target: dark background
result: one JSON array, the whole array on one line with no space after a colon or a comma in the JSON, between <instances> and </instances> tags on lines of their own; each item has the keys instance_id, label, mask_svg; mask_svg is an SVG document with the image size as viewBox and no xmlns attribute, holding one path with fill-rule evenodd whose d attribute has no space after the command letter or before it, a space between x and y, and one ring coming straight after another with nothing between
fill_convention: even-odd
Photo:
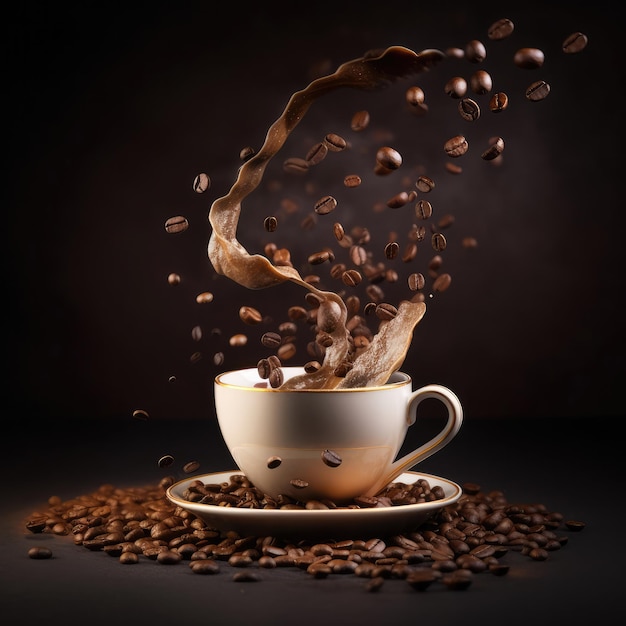
<instances>
[{"instance_id":1,"label":"dark background","mask_svg":"<svg viewBox=\"0 0 626 626\"><path fill-rule=\"evenodd\" d=\"M271 123L279 116L292 93L307 86L316 65L332 68L371 49L403 44L413 49L459 47L475 37L487 44L488 56L483 65L511 98L510 109L496 117L485 109L473 126L461 120L442 86L453 74L468 77L478 67L457 60L409 81L426 87L429 116L417 119L403 111L388 123L407 117L394 139L406 160L412 155L438 183L431 199L436 211L456 215L444 261L454 280L451 288L430 303L403 368L420 384L439 382L456 390L469 417L621 416L618 399L623 375L623 317L619 305L623 283L623 201L618 192L623 134L617 86L622 74L617 20L597 3L590 7L452 3L397 2L362 5L271 3L214 5L208 2L75 4L63 2L16 5L3 17L4 149L4 309L5 397L15 416L30 415L30 420L84 417L127 418L139 407L155 418L203 418L212 411L211 378L222 369L254 365L259 357L258 329L245 328L236 318L240 304L251 304L280 323L288 305L302 304L303 293L289 285L252 294L216 275L206 256L209 207L234 182L243 146L259 148ZM382 110L406 85L377 95L343 91L314 106L302 126L301 143L276 157L276 164L331 131L350 136L349 118L356 109ZM263 246L262 219L277 207L262 191L244 206L241 235L254 252ZM459 162L465 172L457 178L443 172L443 141L459 132L467 135L473 149ZM541 47L547 60L540 71L514 68L511 55L521 46ZM478 157L489 136L505 137L505 161L493 168ZM517 27L508 41L489 42L486 33L490 23L508 16ZM563 55L560 42L574 30L588 34L589 46L578 55ZM540 77L553 86L544 102L527 103L523 88ZM189 231L172 237L162 227L171 215L186 215ZM192 192L192 181L201 170L209 174L213 185L203 196ZM226 338L234 332L250 332L248 348L230 349ZM320 243L302 234L302 250L290 243L293 256L304 257ZM216 294L213 304L197 305L194 296L208 289ZM459 240L469 234L480 242L475 250L462 250ZM178 272L183 280L176 288L166 284L169 272ZM212 355L222 349L226 356L222 367L213 366ZM372 232L387 232L390 226L380 217ZM196 324L204 331L200 343L190 337ZM193 365L189 358L197 351L204 357ZM421 269L431 253L421 252Z\"/></svg>"}]
</instances>

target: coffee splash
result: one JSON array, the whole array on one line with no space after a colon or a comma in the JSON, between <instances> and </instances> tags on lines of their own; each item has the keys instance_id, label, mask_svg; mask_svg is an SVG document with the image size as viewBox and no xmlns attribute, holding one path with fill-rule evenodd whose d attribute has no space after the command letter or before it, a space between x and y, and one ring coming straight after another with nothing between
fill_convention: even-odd
<instances>
[{"instance_id":1,"label":"coffee splash","mask_svg":"<svg viewBox=\"0 0 626 626\"><path fill-rule=\"evenodd\" d=\"M218 199L211 206L209 221L213 229L208 246L208 256L216 271L249 289L264 289L289 281L296 283L313 293L319 302L317 321L319 331L327 334L332 342L327 348L320 368L282 383L281 388L300 389L308 388L321 389L374 386L384 384L392 373L400 367L411 344L414 329L425 314L426 307L423 302L403 301L399 306L396 315L384 321L367 349L354 358L348 331L346 327L347 309L343 299L335 293L321 290L304 280L297 270L290 266L272 264L268 258L259 254L250 254L237 239L237 229L243 202L260 184L269 161L277 154L293 130L318 98L340 88L350 88L370 91L384 88L398 79L426 71L445 58L445 54L432 48L418 53L404 47L393 46L379 53L372 53L342 64L334 73L314 80L304 89L293 94L282 114L269 129L262 148L240 168L237 179L226 196Z\"/></svg>"}]
</instances>

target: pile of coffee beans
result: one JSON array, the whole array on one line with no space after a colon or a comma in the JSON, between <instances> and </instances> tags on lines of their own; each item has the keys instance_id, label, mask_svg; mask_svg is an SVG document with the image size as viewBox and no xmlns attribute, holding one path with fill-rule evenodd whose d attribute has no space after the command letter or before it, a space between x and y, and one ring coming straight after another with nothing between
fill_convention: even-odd
<instances>
[{"instance_id":1,"label":"pile of coffee beans","mask_svg":"<svg viewBox=\"0 0 626 626\"><path fill-rule=\"evenodd\" d=\"M569 533L585 528L584 522L568 520L560 513L551 511L543 504L515 504L508 502L502 491L483 491L478 484L464 483L462 496L456 503L444 507L414 531L387 537L362 537L338 541L328 541L266 536L245 536L212 528L193 513L170 503L165 493L173 479L165 477L159 485L137 488L117 488L108 484L89 494L65 501L57 497L50 498L46 510L32 514L25 524L30 532L72 537L76 545L95 552L104 552L124 564L135 564L144 558L162 565L187 564L193 573L207 575L227 574L236 582L260 582L274 568L297 569L318 580L346 574L364 579L365 591L379 591L384 584L408 584L412 589L423 591L431 586L454 590L468 589L477 574L507 575L511 564L509 554L514 552L536 561L544 561L567 544ZM250 493L255 493L255 487L239 474L218 486L204 485L197 479L189 493L205 492L229 496L217 506L250 506ZM439 499L443 495L435 488L430 490L426 480L417 485L390 484L373 506L404 506L418 492L420 498ZM53 551L45 545L29 549L28 556L33 559L52 559ZM393 499L399 493L404 493L404 499ZM284 502L286 509L294 504Z\"/></svg>"}]
</instances>

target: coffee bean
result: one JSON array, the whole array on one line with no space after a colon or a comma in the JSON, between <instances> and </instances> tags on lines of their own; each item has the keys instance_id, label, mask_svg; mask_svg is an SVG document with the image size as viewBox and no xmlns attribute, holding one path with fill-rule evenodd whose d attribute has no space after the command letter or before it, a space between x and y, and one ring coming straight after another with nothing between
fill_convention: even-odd
<instances>
[{"instance_id":1,"label":"coffee bean","mask_svg":"<svg viewBox=\"0 0 626 626\"><path fill-rule=\"evenodd\" d=\"M415 259L418 249L416 244L409 242L406 246L402 256L402 261L407 263Z\"/></svg>"},{"instance_id":2,"label":"coffee bean","mask_svg":"<svg viewBox=\"0 0 626 626\"><path fill-rule=\"evenodd\" d=\"M303 489L309 486L308 482L304 480L295 478L289 481L291 485L297 489Z\"/></svg>"},{"instance_id":3,"label":"coffee bean","mask_svg":"<svg viewBox=\"0 0 626 626\"><path fill-rule=\"evenodd\" d=\"M441 233L434 233L431 238L431 244L434 250L440 252L446 249L447 243L445 236Z\"/></svg>"},{"instance_id":4,"label":"coffee bean","mask_svg":"<svg viewBox=\"0 0 626 626\"><path fill-rule=\"evenodd\" d=\"M282 362L292 359L296 353L296 345L292 342L286 342L278 348L277 354ZM281 380L280 384L282 384L282 372L281 375ZM270 381L272 380L270 375Z\"/></svg>"},{"instance_id":5,"label":"coffee bean","mask_svg":"<svg viewBox=\"0 0 626 626\"><path fill-rule=\"evenodd\" d=\"M206 558L208 559L199 559L192 561L189 565L190 569L194 574L205 575L209 575L218 574L220 570L219 564L213 559Z\"/></svg>"},{"instance_id":6,"label":"coffee bean","mask_svg":"<svg viewBox=\"0 0 626 626\"><path fill-rule=\"evenodd\" d=\"M491 76L486 70L478 70L470 76L470 87L475 94L483 95L491 91L493 84Z\"/></svg>"},{"instance_id":7,"label":"coffee bean","mask_svg":"<svg viewBox=\"0 0 626 626\"><path fill-rule=\"evenodd\" d=\"M469 61L473 63L479 63L485 60L487 54L486 49L484 45L480 40L475 39L468 42L465 47L465 58Z\"/></svg>"},{"instance_id":8,"label":"coffee bean","mask_svg":"<svg viewBox=\"0 0 626 626\"><path fill-rule=\"evenodd\" d=\"M388 243L385 247L384 251L386 259L392 260L396 258L398 254L399 250L399 245L396 241Z\"/></svg>"},{"instance_id":9,"label":"coffee bean","mask_svg":"<svg viewBox=\"0 0 626 626\"><path fill-rule=\"evenodd\" d=\"M423 104L425 100L425 96L424 92L419 86L413 86L408 88L405 95L407 103L411 105L411 106L415 106Z\"/></svg>"},{"instance_id":10,"label":"coffee bean","mask_svg":"<svg viewBox=\"0 0 626 626\"><path fill-rule=\"evenodd\" d=\"M336 152L343 151L347 146L345 139L338 135L334 133L330 133L325 136L324 141L330 151Z\"/></svg>"},{"instance_id":11,"label":"coffee bean","mask_svg":"<svg viewBox=\"0 0 626 626\"><path fill-rule=\"evenodd\" d=\"M222 352L216 352L213 357L213 361L214 365L219 366L223 364L225 356Z\"/></svg>"},{"instance_id":12,"label":"coffee bean","mask_svg":"<svg viewBox=\"0 0 626 626\"><path fill-rule=\"evenodd\" d=\"M193 183L193 187L194 191L198 193L202 193L206 191L210 186L211 182L209 177L206 173L201 173L196 176Z\"/></svg>"},{"instance_id":13,"label":"coffee bean","mask_svg":"<svg viewBox=\"0 0 626 626\"><path fill-rule=\"evenodd\" d=\"M415 291L423 289L425 283L425 279L422 273L411 273L408 277L408 286L411 291Z\"/></svg>"},{"instance_id":14,"label":"coffee bean","mask_svg":"<svg viewBox=\"0 0 626 626\"><path fill-rule=\"evenodd\" d=\"M241 347L246 345L248 340L247 336L242 333L236 333L229 338L229 345L233 347Z\"/></svg>"},{"instance_id":15,"label":"coffee bean","mask_svg":"<svg viewBox=\"0 0 626 626\"><path fill-rule=\"evenodd\" d=\"M435 183L433 179L429 177L424 175L420 175L415 183L417 190L423 193L428 193L432 191L435 187Z\"/></svg>"},{"instance_id":16,"label":"coffee bean","mask_svg":"<svg viewBox=\"0 0 626 626\"><path fill-rule=\"evenodd\" d=\"M516 66L525 69L535 69L540 67L543 65L545 58L543 51L537 48L529 47L525 47L517 50L514 55L513 61Z\"/></svg>"},{"instance_id":17,"label":"coffee bean","mask_svg":"<svg viewBox=\"0 0 626 626\"><path fill-rule=\"evenodd\" d=\"M245 162L251 159L256 153L256 152L253 148L249 146L245 146L240 150L239 157L241 161Z\"/></svg>"},{"instance_id":18,"label":"coffee bean","mask_svg":"<svg viewBox=\"0 0 626 626\"><path fill-rule=\"evenodd\" d=\"M200 465L201 464L197 461L190 461L183 466L183 472L188 474L191 473L195 472L199 469Z\"/></svg>"},{"instance_id":19,"label":"coffee bean","mask_svg":"<svg viewBox=\"0 0 626 626\"><path fill-rule=\"evenodd\" d=\"M282 338L280 334L273 332L265 332L261 337L261 344L266 347L273 349L279 347L282 341Z\"/></svg>"},{"instance_id":20,"label":"coffee bean","mask_svg":"<svg viewBox=\"0 0 626 626\"><path fill-rule=\"evenodd\" d=\"M183 216L175 216L168 219L165 223L165 229L167 233L174 234L183 232L187 230L189 225L187 218Z\"/></svg>"},{"instance_id":21,"label":"coffee bean","mask_svg":"<svg viewBox=\"0 0 626 626\"><path fill-rule=\"evenodd\" d=\"M327 449L322 452L322 460L327 466L332 467L338 467L342 462L342 458L335 452L331 450Z\"/></svg>"},{"instance_id":22,"label":"coffee bean","mask_svg":"<svg viewBox=\"0 0 626 626\"><path fill-rule=\"evenodd\" d=\"M196 302L199 304L203 304L212 302L214 298L213 294L210 292L202 292L196 296Z\"/></svg>"},{"instance_id":23,"label":"coffee bean","mask_svg":"<svg viewBox=\"0 0 626 626\"><path fill-rule=\"evenodd\" d=\"M446 170L450 173L453 174L457 175L462 173L462 168L458 165L454 163L450 162L446 162L445 165Z\"/></svg>"},{"instance_id":24,"label":"coffee bean","mask_svg":"<svg viewBox=\"0 0 626 626\"><path fill-rule=\"evenodd\" d=\"M350 249L350 259L355 266L361 266L365 264L367 260L367 254L366 249L359 245L353 245Z\"/></svg>"},{"instance_id":25,"label":"coffee bean","mask_svg":"<svg viewBox=\"0 0 626 626\"><path fill-rule=\"evenodd\" d=\"M315 213L321 215L325 215L333 211L337 207L337 202L335 198L329 195L323 197L316 202L314 206Z\"/></svg>"},{"instance_id":26,"label":"coffee bean","mask_svg":"<svg viewBox=\"0 0 626 626\"><path fill-rule=\"evenodd\" d=\"M277 218L274 216L269 216L265 218L264 223L264 229L268 232L273 232L276 230L278 222L277 223Z\"/></svg>"},{"instance_id":27,"label":"coffee bean","mask_svg":"<svg viewBox=\"0 0 626 626\"><path fill-rule=\"evenodd\" d=\"M408 193L403 191L397 194L388 200L386 204L390 208L396 209L404 206L408 203L409 199Z\"/></svg>"},{"instance_id":28,"label":"coffee bean","mask_svg":"<svg viewBox=\"0 0 626 626\"><path fill-rule=\"evenodd\" d=\"M505 93L501 92L497 92L490 98L489 105L490 111L495 113L500 112L504 110L508 107L508 97Z\"/></svg>"},{"instance_id":29,"label":"coffee bean","mask_svg":"<svg viewBox=\"0 0 626 626\"><path fill-rule=\"evenodd\" d=\"M392 148L387 146L386 146L379 149L376 154L376 159L377 163L387 170L396 170L402 165L402 158L399 152Z\"/></svg>"},{"instance_id":30,"label":"coffee bean","mask_svg":"<svg viewBox=\"0 0 626 626\"><path fill-rule=\"evenodd\" d=\"M148 412L142 409L137 409L133 411L132 416L137 419L144 420L148 420L149 416Z\"/></svg>"},{"instance_id":31,"label":"coffee bean","mask_svg":"<svg viewBox=\"0 0 626 626\"><path fill-rule=\"evenodd\" d=\"M369 125L370 121L370 117L369 112L365 110L361 110L356 112L353 116L351 120L351 129L356 132L360 132L364 130Z\"/></svg>"},{"instance_id":32,"label":"coffee bean","mask_svg":"<svg viewBox=\"0 0 626 626\"><path fill-rule=\"evenodd\" d=\"M480 117L480 108L478 104L473 100L469 98L464 98L459 101L458 109L461 116L464 120L469 121L474 121Z\"/></svg>"},{"instance_id":33,"label":"coffee bean","mask_svg":"<svg viewBox=\"0 0 626 626\"><path fill-rule=\"evenodd\" d=\"M465 137L461 135L456 135L445 142L444 149L447 155L451 157L455 158L459 157L463 155L467 152L469 146L467 141Z\"/></svg>"},{"instance_id":34,"label":"coffee bean","mask_svg":"<svg viewBox=\"0 0 626 626\"><path fill-rule=\"evenodd\" d=\"M463 98L467 92L468 87L467 82L464 78L459 76L455 76L447 81L444 87L444 92L451 97L456 99Z\"/></svg>"},{"instance_id":35,"label":"coffee bean","mask_svg":"<svg viewBox=\"0 0 626 626\"><path fill-rule=\"evenodd\" d=\"M36 560L43 560L52 558L53 555L51 550L48 547L40 546L29 548L28 553L29 558Z\"/></svg>"},{"instance_id":36,"label":"coffee bean","mask_svg":"<svg viewBox=\"0 0 626 626\"><path fill-rule=\"evenodd\" d=\"M449 273L445 273L438 276L435 280L433 284L433 291L438 292L442 292L448 289L451 283L451 277Z\"/></svg>"},{"instance_id":37,"label":"coffee bean","mask_svg":"<svg viewBox=\"0 0 626 626\"><path fill-rule=\"evenodd\" d=\"M571 531L575 531L577 532L582 530L585 528L586 524L583 522L575 520L566 520L565 523L566 528Z\"/></svg>"},{"instance_id":38,"label":"coffee bean","mask_svg":"<svg viewBox=\"0 0 626 626\"><path fill-rule=\"evenodd\" d=\"M583 50L587 46L588 40L587 36L580 32L575 32L570 35L563 41L562 48L563 52L570 54L577 53Z\"/></svg>"},{"instance_id":39,"label":"coffee bean","mask_svg":"<svg viewBox=\"0 0 626 626\"><path fill-rule=\"evenodd\" d=\"M309 163L305 159L297 157L290 157L283 162L283 167L284 171L288 173L299 174L303 174L309 171Z\"/></svg>"},{"instance_id":40,"label":"coffee bean","mask_svg":"<svg viewBox=\"0 0 626 626\"><path fill-rule=\"evenodd\" d=\"M129 552L122 552L119 556L119 562L122 564L135 564L139 563L139 556L133 552L127 551Z\"/></svg>"},{"instance_id":41,"label":"coffee bean","mask_svg":"<svg viewBox=\"0 0 626 626\"><path fill-rule=\"evenodd\" d=\"M326 143L321 142L314 145L309 151L306 156L306 161L311 165L316 165L320 163L327 155L328 151L328 147Z\"/></svg>"},{"instance_id":42,"label":"coffee bean","mask_svg":"<svg viewBox=\"0 0 626 626\"><path fill-rule=\"evenodd\" d=\"M494 40L501 40L506 38L510 36L513 32L514 28L514 24L510 19L506 18L502 18L492 23L488 29L487 32L489 39Z\"/></svg>"},{"instance_id":43,"label":"coffee bean","mask_svg":"<svg viewBox=\"0 0 626 626\"><path fill-rule=\"evenodd\" d=\"M540 81L533 82L527 89L525 93L526 98L531 101L539 101L545 99L549 94L551 89L549 84L542 80L538 80Z\"/></svg>"},{"instance_id":44,"label":"coffee bean","mask_svg":"<svg viewBox=\"0 0 626 626\"><path fill-rule=\"evenodd\" d=\"M481 154L481 158L485 160L490 161L501 155L504 150L504 141L501 137L497 137L491 144L488 149Z\"/></svg>"},{"instance_id":45,"label":"coffee bean","mask_svg":"<svg viewBox=\"0 0 626 626\"><path fill-rule=\"evenodd\" d=\"M271 370L268 378L268 382L272 388L277 388L281 386L284 381L284 377L283 372L281 367L276 367Z\"/></svg>"},{"instance_id":46,"label":"coffee bean","mask_svg":"<svg viewBox=\"0 0 626 626\"><path fill-rule=\"evenodd\" d=\"M361 177L355 174L350 174L352 175L347 175L344 179L344 185L349 188L353 188L359 186L361 183Z\"/></svg>"},{"instance_id":47,"label":"coffee bean","mask_svg":"<svg viewBox=\"0 0 626 626\"><path fill-rule=\"evenodd\" d=\"M375 313L377 317L381 320L386 321L393 319L398 315L398 311L396 307L390 304L386 303L381 303L376 306Z\"/></svg>"},{"instance_id":48,"label":"coffee bean","mask_svg":"<svg viewBox=\"0 0 626 626\"><path fill-rule=\"evenodd\" d=\"M245 324L250 325L255 325L260 324L263 320L263 316L256 308L248 306L243 306L238 310L239 317Z\"/></svg>"},{"instance_id":49,"label":"coffee bean","mask_svg":"<svg viewBox=\"0 0 626 626\"><path fill-rule=\"evenodd\" d=\"M431 217L433 209L431 203L425 200L419 200L415 206L415 212L416 216L420 219L425 220Z\"/></svg>"},{"instance_id":50,"label":"coffee bean","mask_svg":"<svg viewBox=\"0 0 626 626\"><path fill-rule=\"evenodd\" d=\"M170 455L163 455L158 461L158 466L162 468L168 467L172 465L174 462L174 457Z\"/></svg>"},{"instance_id":51,"label":"coffee bean","mask_svg":"<svg viewBox=\"0 0 626 626\"><path fill-rule=\"evenodd\" d=\"M268 458L267 463L266 463L268 468L270 469L274 469L280 466L282 462L282 458L275 456Z\"/></svg>"}]
</instances>

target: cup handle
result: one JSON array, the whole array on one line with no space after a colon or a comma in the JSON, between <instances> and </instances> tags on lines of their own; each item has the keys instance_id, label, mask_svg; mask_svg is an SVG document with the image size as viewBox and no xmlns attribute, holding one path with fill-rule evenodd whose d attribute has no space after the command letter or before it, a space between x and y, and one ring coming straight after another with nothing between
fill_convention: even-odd
<instances>
[{"instance_id":1,"label":"cup handle","mask_svg":"<svg viewBox=\"0 0 626 626\"><path fill-rule=\"evenodd\" d=\"M407 406L407 419L409 426L415 424L418 405L424 400L430 398L439 399L447 408L448 418L445 426L437 435L413 451L393 462L385 475L369 493L376 493L399 475L435 453L444 447L456 436L463 422L463 410L459 399L449 388L436 384L431 384L414 391L409 398Z\"/></svg>"}]
</instances>

